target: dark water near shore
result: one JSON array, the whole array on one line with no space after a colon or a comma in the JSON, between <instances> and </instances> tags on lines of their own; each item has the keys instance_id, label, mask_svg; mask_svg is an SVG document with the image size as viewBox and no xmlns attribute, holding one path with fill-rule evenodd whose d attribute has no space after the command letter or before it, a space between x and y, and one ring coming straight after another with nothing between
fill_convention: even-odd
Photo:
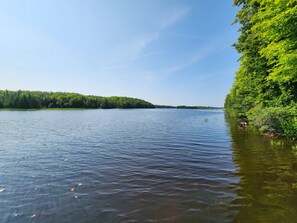
<instances>
[{"instance_id":1,"label":"dark water near shore","mask_svg":"<svg viewBox=\"0 0 297 223\"><path fill-rule=\"evenodd\" d=\"M44 223L55 222L192 222L297 222L297 155L290 145L273 142L266 138L239 130L233 122L226 120L222 110L196 110L152 109L150 110L86 110L64 111L0 111L0 222L40 222Z\"/></svg>"}]
</instances>

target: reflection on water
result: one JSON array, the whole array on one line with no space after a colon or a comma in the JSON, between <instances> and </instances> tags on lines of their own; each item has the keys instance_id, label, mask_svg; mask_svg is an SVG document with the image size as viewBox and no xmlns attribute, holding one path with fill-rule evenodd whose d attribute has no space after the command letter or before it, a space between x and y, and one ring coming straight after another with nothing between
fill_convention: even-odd
<instances>
[{"instance_id":1,"label":"reflection on water","mask_svg":"<svg viewBox=\"0 0 297 223\"><path fill-rule=\"evenodd\" d=\"M226 122L223 112L218 110L213 111L191 110L161 109L147 110L88 110L66 111L0 111L0 222L24 223L29 222L71 222L75 223L94 222L275 222L294 222L297 217L297 196L297 158L287 145L280 146L272 145L268 139L246 133L236 128L232 121Z\"/></svg>"},{"instance_id":2,"label":"reflection on water","mask_svg":"<svg viewBox=\"0 0 297 223\"><path fill-rule=\"evenodd\" d=\"M231 135L233 141L232 145L234 149L234 161L237 165L237 172L240 177L240 181L234 185L237 189L237 192L240 198L235 200L231 203L238 205L234 208L239 211L233 222L289 222L297 222L297 156L292 150L292 146L289 142L277 140L272 140L268 138L237 128L236 124L229 119Z\"/></svg>"}]
</instances>

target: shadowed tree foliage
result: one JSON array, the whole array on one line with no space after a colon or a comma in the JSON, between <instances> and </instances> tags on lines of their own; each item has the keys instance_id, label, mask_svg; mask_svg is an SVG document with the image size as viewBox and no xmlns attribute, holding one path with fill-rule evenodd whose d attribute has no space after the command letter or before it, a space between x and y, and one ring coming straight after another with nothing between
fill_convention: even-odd
<instances>
[{"instance_id":1,"label":"shadowed tree foliage","mask_svg":"<svg viewBox=\"0 0 297 223\"><path fill-rule=\"evenodd\" d=\"M241 7L236 16L235 22L241 25L239 31L241 34L234 46L241 55L240 60L240 67L236 73L236 77L230 92L226 97L225 106L226 111L232 116L237 117L246 117L256 126L271 132L283 134L291 138L297 138L297 0L235 0L233 5Z\"/></svg>"},{"instance_id":2,"label":"shadowed tree foliage","mask_svg":"<svg viewBox=\"0 0 297 223\"><path fill-rule=\"evenodd\" d=\"M154 108L154 105L146 101L140 99L125 97L111 97L91 96L87 96L75 93L53 92L27 91L16 91L0 90L0 108L18 108L27 109L50 108Z\"/></svg>"}]
</instances>

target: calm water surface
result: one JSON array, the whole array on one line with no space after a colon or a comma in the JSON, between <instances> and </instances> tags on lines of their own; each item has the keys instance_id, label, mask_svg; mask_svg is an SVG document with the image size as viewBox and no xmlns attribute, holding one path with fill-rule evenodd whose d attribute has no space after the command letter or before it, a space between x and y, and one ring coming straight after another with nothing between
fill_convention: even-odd
<instances>
[{"instance_id":1,"label":"calm water surface","mask_svg":"<svg viewBox=\"0 0 297 223\"><path fill-rule=\"evenodd\" d=\"M78 222L222 222L297 222L297 156L289 145L274 143L267 139L238 129L232 122L226 120L223 111L160 109L149 110L87 110L65 111L0 111L0 222L15 222L19 223L34 222Z\"/></svg>"}]
</instances>

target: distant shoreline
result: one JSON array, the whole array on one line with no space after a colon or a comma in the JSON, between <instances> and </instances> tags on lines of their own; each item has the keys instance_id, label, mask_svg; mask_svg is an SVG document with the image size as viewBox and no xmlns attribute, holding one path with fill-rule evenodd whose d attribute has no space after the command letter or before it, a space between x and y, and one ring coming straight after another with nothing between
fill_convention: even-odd
<instances>
[{"instance_id":1,"label":"distant shoreline","mask_svg":"<svg viewBox=\"0 0 297 223\"><path fill-rule=\"evenodd\" d=\"M58 92L27 91L21 90L16 91L4 90L0 90L0 108L9 109L75 109L94 109L101 108L105 109L120 108L154 108L153 104L147 101L141 99L128 97L122 97L114 96L108 97L89 95L84 95L76 93Z\"/></svg>"},{"instance_id":2,"label":"distant shoreline","mask_svg":"<svg viewBox=\"0 0 297 223\"><path fill-rule=\"evenodd\" d=\"M154 104L155 108L160 108L175 109L193 109L208 110L220 109L224 109L223 107L219 107L205 106L187 106L183 105L179 106L161 105L155 105Z\"/></svg>"},{"instance_id":3,"label":"distant shoreline","mask_svg":"<svg viewBox=\"0 0 297 223\"><path fill-rule=\"evenodd\" d=\"M4 90L0 90L0 110L71 110L94 109L143 109L147 108L151 109L160 108L173 109L171 108L180 109L223 109L222 107L202 106L190 106L182 105L178 106L162 105L155 105L147 101L141 99L128 97L118 96L105 97L101 96L88 95L84 95L76 93L58 92L48 92L36 91L20 90L16 91Z\"/></svg>"},{"instance_id":4,"label":"distant shoreline","mask_svg":"<svg viewBox=\"0 0 297 223\"><path fill-rule=\"evenodd\" d=\"M172 106L173 107L162 107L144 108L26 108L0 108L0 111L41 111L43 110L48 111L65 110L63 111L82 110L112 110L117 109L124 110L147 109L176 109L183 110L181 109L188 110L223 110L224 108L217 107L201 108L180 108Z\"/></svg>"}]
</instances>

